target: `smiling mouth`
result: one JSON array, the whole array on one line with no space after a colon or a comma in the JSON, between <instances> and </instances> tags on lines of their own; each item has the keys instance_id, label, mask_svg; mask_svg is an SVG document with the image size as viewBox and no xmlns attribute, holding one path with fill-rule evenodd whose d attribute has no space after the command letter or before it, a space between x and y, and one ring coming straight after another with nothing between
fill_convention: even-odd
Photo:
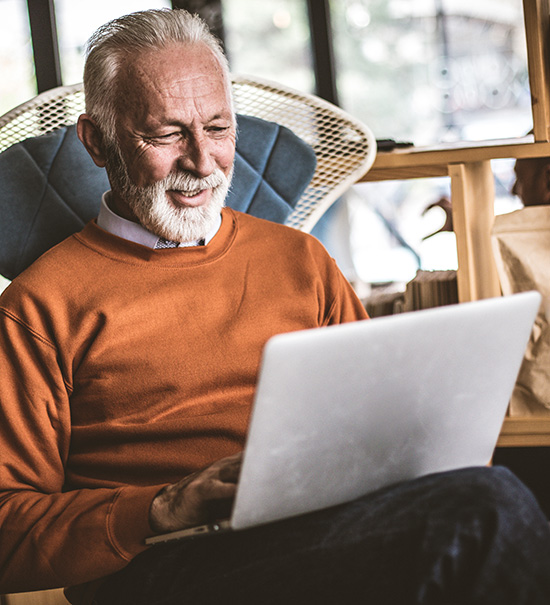
<instances>
[{"instance_id":1,"label":"smiling mouth","mask_svg":"<svg viewBox=\"0 0 550 605\"><path fill-rule=\"evenodd\" d=\"M190 206L200 206L206 203L210 198L208 192L212 190L203 188L201 189L187 190L173 189L167 190L166 193L171 202L177 206L183 207Z\"/></svg>"},{"instance_id":2,"label":"smiling mouth","mask_svg":"<svg viewBox=\"0 0 550 605\"><path fill-rule=\"evenodd\" d=\"M205 190L203 189L198 189L190 191L173 189L168 191L181 195L185 197L195 197L200 194Z\"/></svg>"}]
</instances>

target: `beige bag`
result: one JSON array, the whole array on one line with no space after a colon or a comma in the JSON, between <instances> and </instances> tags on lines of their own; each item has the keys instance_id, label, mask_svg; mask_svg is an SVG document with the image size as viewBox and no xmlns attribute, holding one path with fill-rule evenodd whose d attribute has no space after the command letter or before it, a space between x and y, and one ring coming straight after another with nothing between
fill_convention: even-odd
<instances>
[{"instance_id":1,"label":"beige bag","mask_svg":"<svg viewBox=\"0 0 550 605\"><path fill-rule=\"evenodd\" d=\"M549 325L550 309L550 206L532 206L507 214L496 216L492 236L492 243L503 294L507 295L513 293L531 290L538 290L544 298L540 308L516 385L510 407L510 416L540 415L550 415L550 329Z\"/></svg>"}]
</instances>

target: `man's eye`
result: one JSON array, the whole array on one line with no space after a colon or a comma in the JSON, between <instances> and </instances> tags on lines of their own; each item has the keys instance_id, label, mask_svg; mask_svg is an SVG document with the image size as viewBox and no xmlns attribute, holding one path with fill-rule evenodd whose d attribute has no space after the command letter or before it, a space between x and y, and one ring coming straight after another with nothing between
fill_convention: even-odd
<instances>
[{"instance_id":1,"label":"man's eye","mask_svg":"<svg viewBox=\"0 0 550 605\"><path fill-rule=\"evenodd\" d=\"M225 126L212 126L208 128L208 132L212 134L213 135L222 135L226 134L229 130L229 127Z\"/></svg>"},{"instance_id":2,"label":"man's eye","mask_svg":"<svg viewBox=\"0 0 550 605\"><path fill-rule=\"evenodd\" d=\"M177 132L168 133L159 135L153 135L144 137L144 142L154 145L169 144L179 139L181 133Z\"/></svg>"}]
</instances>

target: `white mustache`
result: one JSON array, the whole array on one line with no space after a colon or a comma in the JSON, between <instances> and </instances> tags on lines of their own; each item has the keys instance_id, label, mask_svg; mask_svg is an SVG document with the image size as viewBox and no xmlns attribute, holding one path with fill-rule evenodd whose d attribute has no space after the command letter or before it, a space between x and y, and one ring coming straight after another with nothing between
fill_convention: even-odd
<instances>
[{"instance_id":1,"label":"white mustache","mask_svg":"<svg viewBox=\"0 0 550 605\"><path fill-rule=\"evenodd\" d=\"M184 192L197 192L206 189L213 189L221 185L226 181L226 177L220 169L215 169L214 172L206 177L198 178L187 172L170 173L166 178L156 184L166 191L169 190L175 190Z\"/></svg>"}]
</instances>

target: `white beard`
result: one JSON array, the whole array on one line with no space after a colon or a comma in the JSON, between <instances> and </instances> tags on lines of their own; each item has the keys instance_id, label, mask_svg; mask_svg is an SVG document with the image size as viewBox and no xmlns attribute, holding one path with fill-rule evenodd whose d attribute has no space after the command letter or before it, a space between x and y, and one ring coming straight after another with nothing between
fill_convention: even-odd
<instances>
[{"instance_id":1,"label":"white beard","mask_svg":"<svg viewBox=\"0 0 550 605\"><path fill-rule=\"evenodd\" d=\"M127 192L132 196L127 198L137 218L144 227L159 236L177 242L191 242L203 238L211 232L219 218L229 187L230 179L226 177L220 169L216 169L212 174L204 178L197 178L186 172L172 173L162 180L148 186L142 187L132 186L133 191ZM177 207L172 204L166 195L166 191L177 190L186 193L196 192L204 189L212 189L211 196L209 203L198 207Z\"/></svg>"},{"instance_id":2,"label":"white beard","mask_svg":"<svg viewBox=\"0 0 550 605\"><path fill-rule=\"evenodd\" d=\"M111 144L107 154L106 168L113 188L125 199L141 224L155 235L177 242L192 242L203 238L213 230L225 202L233 172L227 177L218 167L209 177L199 178L185 171L169 174L165 179L146 186L138 187L131 181L124 161L117 145ZM212 189L210 200L206 205L195 207L175 207L165 193L170 190L176 190L185 193L195 193L204 189Z\"/></svg>"}]
</instances>

